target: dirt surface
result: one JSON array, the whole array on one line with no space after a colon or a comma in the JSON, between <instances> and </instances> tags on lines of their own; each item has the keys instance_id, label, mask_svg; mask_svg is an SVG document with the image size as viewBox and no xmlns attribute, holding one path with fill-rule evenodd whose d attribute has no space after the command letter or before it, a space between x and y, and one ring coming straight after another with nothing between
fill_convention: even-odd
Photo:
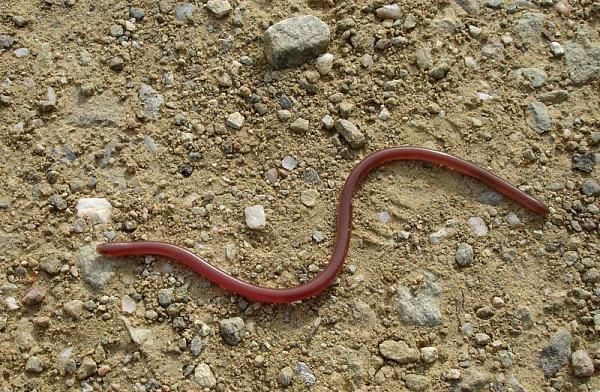
<instances>
[{"instance_id":1,"label":"dirt surface","mask_svg":"<svg viewBox=\"0 0 600 392\"><path fill-rule=\"evenodd\" d=\"M598 168L600 135L600 70L599 3L589 0L553 1L399 1L399 20L382 20L376 10L385 3L352 0L232 1L230 13L219 19L200 1L189 6L169 1L3 0L0 13L0 391L182 391L210 389L221 391L313 390L384 391L600 391L594 368L600 369L600 265ZM489 169L547 203L552 214L542 218L491 192L476 181L440 168L409 162L389 165L370 175L355 197L353 237L345 267L333 286L316 298L289 305L251 303L226 292L184 268L150 256L111 261L97 255L93 247L102 241L151 239L175 242L205 257L221 269L253 283L273 287L293 286L313 278L326 263L334 243L337 200L347 174L368 152L399 145L424 146L451 153ZM314 58L292 68L274 70L265 57L263 34L270 25L296 15L314 15L329 26L333 71L319 73ZM106 198L114 208L107 224L76 216L80 198ZM321 119L348 119L367 139L362 147L354 148ZM245 207L263 205L267 224L262 231L247 228ZM238 130L226 120L237 111L245 118ZM281 161L293 156L296 166L285 170Z\"/></svg>"}]
</instances>

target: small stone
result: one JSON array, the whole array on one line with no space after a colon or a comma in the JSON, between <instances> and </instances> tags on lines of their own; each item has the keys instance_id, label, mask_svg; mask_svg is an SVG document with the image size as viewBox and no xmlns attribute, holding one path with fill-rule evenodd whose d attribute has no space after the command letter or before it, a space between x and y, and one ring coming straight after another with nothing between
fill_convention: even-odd
<instances>
[{"instance_id":1,"label":"small stone","mask_svg":"<svg viewBox=\"0 0 600 392\"><path fill-rule=\"evenodd\" d=\"M334 128L334 125L335 123L332 117L328 115L326 115L321 119L321 123L322 123L324 128L328 130L330 130Z\"/></svg>"},{"instance_id":2,"label":"small stone","mask_svg":"<svg viewBox=\"0 0 600 392\"><path fill-rule=\"evenodd\" d=\"M196 6L191 3L185 3L183 4L179 4L175 6L175 13L177 21L186 22L191 21L193 14L196 10ZM173 7L169 5L168 7L162 7L162 12L169 12Z\"/></svg>"},{"instance_id":3,"label":"small stone","mask_svg":"<svg viewBox=\"0 0 600 392\"><path fill-rule=\"evenodd\" d=\"M112 205L107 199L103 198L84 198L79 200L76 206L76 212L78 217L83 218L87 218L94 222L108 223L110 220L112 212Z\"/></svg>"},{"instance_id":4,"label":"small stone","mask_svg":"<svg viewBox=\"0 0 600 392\"><path fill-rule=\"evenodd\" d=\"M547 106L540 102L533 102L528 105L527 110L527 121L530 127L540 134L547 132L551 129L551 121Z\"/></svg>"},{"instance_id":5,"label":"small stone","mask_svg":"<svg viewBox=\"0 0 600 392\"><path fill-rule=\"evenodd\" d=\"M469 32L469 34L474 37L478 37L481 35L482 31L482 29L474 25L470 25L468 26Z\"/></svg>"},{"instance_id":6,"label":"small stone","mask_svg":"<svg viewBox=\"0 0 600 392\"><path fill-rule=\"evenodd\" d=\"M489 384L493 379L492 375L486 371L474 367L470 367L470 368L466 370L462 378L462 381L458 384L457 389L459 391L483 391L483 388Z\"/></svg>"},{"instance_id":7,"label":"small stone","mask_svg":"<svg viewBox=\"0 0 600 392\"><path fill-rule=\"evenodd\" d=\"M227 119L226 121L226 125L231 128L237 130L241 129L244 123L245 119L243 115L242 114L238 112L233 112L235 113L230 114Z\"/></svg>"},{"instance_id":8,"label":"small stone","mask_svg":"<svg viewBox=\"0 0 600 392\"><path fill-rule=\"evenodd\" d=\"M476 236L481 237L485 236L488 234L488 230L487 226L481 217L472 217L468 219L469 226L470 225L473 232Z\"/></svg>"},{"instance_id":9,"label":"small stone","mask_svg":"<svg viewBox=\"0 0 600 392\"><path fill-rule=\"evenodd\" d=\"M67 208L67 204L63 197L57 194L55 194L50 197L48 201L50 205L54 207L56 210L63 211Z\"/></svg>"},{"instance_id":10,"label":"small stone","mask_svg":"<svg viewBox=\"0 0 600 392\"><path fill-rule=\"evenodd\" d=\"M144 115L150 119L154 120L159 118L161 109L164 103L164 97L150 85L144 84L139 88L138 93L138 97L142 104L142 111Z\"/></svg>"},{"instance_id":11,"label":"small stone","mask_svg":"<svg viewBox=\"0 0 600 392\"><path fill-rule=\"evenodd\" d=\"M279 179L279 175L277 169L273 168L265 172L264 175L266 181L271 184L276 184Z\"/></svg>"},{"instance_id":12,"label":"small stone","mask_svg":"<svg viewBox=\"0 0 600 392\"><path fill-rule=\"evenodd\" d=\"M170 304L172 304L174 300L174 288L167 288L163 289L158 290L158 301L161 307L167 308Z\"/></svg>"},{"instance_id":13,"label":"small stone","mask_svg":"<svg viewBox=\"0 0 600 392\"><path fill-rule=\"evenodd\" d=\"M122 26L118 25L112 25L110 29L110 35L116 38L118 38L124 35L124 30Z\"/></svg>"},{"instance_id":14,"label":"small stone","mask_svg":"<svg viewBox=\"0 0 600 392\"><path fill-rule=\"evenodd\" d=\"M371 68L374 64L373 57L369 54L364 54L360 59L361 65L365 68Z\"/></svg>"},{"instance_id":15,"label":"small stone","mask_svg":"<svg viewBox=\"0 0 600 392\"><path fill-rule=\"evenodd\" d=\"M30 50L27 48L19 48L15 50L14 53L17 58L22 58L26 57L30 55Z\"/></svg>"},{"instance_id":16,"label":"small stone","mask_svg":"<svg viewBox=\"0 0 600 392\"><path fill-rule=\"evenodd\" d=\"M517 80L527 80L530 87L536 89L544 86L546 82L547 78L547 74L543 70L536 68L522 68L518 70L517 69L516 74Z\"/></svg>"},{"instance_id":17,"label":"small stone","mask_svg":"<svg viewBox=\"0 0 600 392\"><path fill-rule=\"evenodd\" d=\"M15 298L11 296L10 296L5 299L5 301L6 307L8 311L14 311L19 309L20 308Z\"/></svg>"},{"instance_id":18,"label":"small stone","mask_svg":"<svg viewBox=\"0 0 600 392\"><path fill-rule=\"evenodd\" d=\"M444 374L444 379L451 381L461 380L462 375L459 369L448 369Z\"/></svg>"},{"instance_id":19,"label":"small stone","mask_svg":"<svg viewBox=\"0 0 600 392\"><path fill-rule=\"evenodd\" d=\"M552 336L548 345L542 351L540 355L539 365L546 377L554 377L560 370L563 367L568 363L571 356L571 344L572 338L570 332L566 330L560 330Z\"/></svg>"},{"instance_id":20,"label":"small stone","mask_svg":"<svg viewBox=\"0 0 600 392\"><path fill-rule=\"evenodd\" d=\"M35 373L39 373L43 372L44 368L42 361L35 356L30 356L26 362L25 369L28 372Z\"/></svg>"},{"instance_id":21,"label":"small stone","mask_svg":"<svg viewBox=\"0 0 600 392\"><path fill-rule=\"evenodd\" d=\"M316 67L318 72L322 75L329 75L331 72L333 68L334 57L333 54L329 53L325 53L317 58Z\"/></svg>"},{"instance_id":22,"label":"small stone","mask_svg":"<svg viewBox=\"0 0 600 392\"><path fill-rule=\"evenodd\" d=\"M285 122L291 119L292 115L292 113L288 110L278 110L277 115L280 121Z\"/></svg>"},{"instance_id":23,"label":"small stone","mask_svg":"<svg viewBox=\"0 0 600 392\"><path fill-rule=\"evenodd\" d=\"M411 391L417 391L422 392L430 389L431 380L426 376L414 374L409 374L404 377L404 381L407 388Z\"/></svg>"},{"instance_id":24,"label":"small stone","mask_svg":"<svg viewBox=\"0 0 600 392\"><path fill-rule=\"evenodd\" d=\"M110 372L111 369L109 365L105 365L105 364L99 367L97 372L100 377L103 377Z\"/></svg>"},{"instance_id":25,"label":"small stone","mask_svg":"<svg viewBox=\"0 0 600 392\"><path fill-rule=\"evenodd\" d=\"M376 14L379 18L396 20L401 18L401 11L400 7L396 4L392 4L390 5L385 5L377 9L376 10Z\"/></svg>"},{"instance_id":26,"label":"small stone","mask_svg":"<svg viewBox=\"0 0 600 392\"><path fill-rule=\"evenodd\" d=\"M542 31L544 27L544 22L545 18L543 14L539 13L526 13L515 23L513 30L519 42L528 45L532 45L541 40Z\"/></svg>"},{"instance_id":27,"label":"small stone","mask_svg":"<svg viewBox=\"0 0 600 392\"><path fill-rule=\"evenodd\" d=\"M64 312L69 316L75 319L79 319L83 310L83 301L79 300L73 300L64 304L63 307Z\"/></svg>"},{"instance_id":28,"label":"small stone","mask_svg":"<svg viewBox=\"0 0 600 392\"><path fill-rule=\"evenodd\" d=\"M278 377L278 382L280 386L285 387L291 385L293 377L293 369L290 367L285 367L280 370Z\"/></svg>"},{"instance_id":29,"label":"small stone","mask_svg":"<svg viewBox=\"0 0 600 392\"><path fill-rule=\"evenodd\" d=\"M8 49L14 45L15 41L15 40L12 36L6 35L0 35L0 49Z\"/></svg>"},{"instance_id":30,"label":"small stone","mask_svg":"<svg viewBox=\"0 0 600 392\"><path fill-rule=\"evenodd\" d=\"M405 364L409 363L418 362L420 358L420 353L415 349L408 346L409 345L402 341L387 340L380 343L379 348L380 353L386 358L393 360L401 364Z\"/></svg>"},{"instance_id":31,"label":"small stone","mask_svg":"<svg viewBox=\"0 0 600 392\"><path fill-rule=\"evenodd\" d=\"M207 8L212 12L215 17L221 19L228 15L233 9L229 2L226 0L209 0L206 4Z\"/></svg>"},{"instance_id":32,"label":"small stone","mask_svg":"<svg viewBox=\"0 0 600 392\"><path fill-rule=\"evenodd\" d=\"M590 153L575 153L572 155L571 164L572 169L578 170L587 173L591 173L594 169L596 162L595 157L593 153L589 152Z\"/></svg>"},{"instance_id":33,"label":"small stone","mask_svg":"<svg viewBox=\"0 0 600 392\"><path fill-rule=\"evenodd\" d=\"M441 79L445 77L449 71L450 67L447 63L443 62L442 62L430 69L428 74L435 79Z\"/></svg>"},{"instance_id":34,"label":"small stone","mask_svg":"<svg viewBox=\"0 0 600 392\"><path fill-rule=\"evenodd\" d=\"M474 0L455 0L455 2L463 8L469 15L476 16L479 14L479 8L478 3Z\"/></svg>"},{"instance_id":35,"label":"small stone","mask_svg":"<svg viewBox=\"0 0 600 392\"><path fill-rule=\"evenodd\" d=\"M21 300L22 303L29 306L37 305L41 303L44 299L46 295L47 290L44 288L39 286L35 286L31 288Z\"/></svg>"},{"instance_id":36,"label":"small stone","mask_svg":"<svg viewBox=\"0 0 600 392\"><path fill-rule=\"evenodd\" d=\"M591 268L584 272L581 278L584 283L593 284L594 284L600 281L600 270L596 268Z\"/></svg>"},{"instance_id":37,"label":"small stone","mask_svg":"<svg viewBox=\"0 0 600 392\"><path fill-rule=\"evenodd\" d=\"M477 345L481 346L485 346L489 344L491 340L490 336L488 334L484 333L475 333L474 337L477 344Z\"/></svg>"},{"instance_id":38,"label":"small stone","mask_svg":"<svg viewBox=\"0 0 600 392\"><path fill-rule=\"evenodd\" d=\"M224 72L219 75L217 82L218 80L218 85L221 87L229 88L233 85L233 81L231 76L228 72Z\"/></svg>"},{"instance_id":39,"label":"small stone","mask_svg":"<svg viewBox=\"0 0 600 392\"><path fill-rule=\"evenodd\" d=\"M121 300L121 309L123 313L128 314L132 314L135 312L136 308L136 303L133 298L132 298L128 295L124 295Z\"/></svg>"},{"instance_id":40,"label":"small stone","mask_svg":"<svg viewBox=\"0 0 600 392\"><path fill-rule=\"evenodd\" d=\"M572 353L571 360L573 369L573 373L575 377L585 378L590 377L594 374L594 364L592 360L587 351L583 350L578 350Z\"/></svg>"},{"instance_id":41,"label":"small stone","mask_svg":"<svg viewBox=\"0 0 600 392\"><path fill-rule=\"evenodd\" d=\"M335 123L335 128L338 133L346 140L351 147L356 149L360 148L365 145L366 140L364 134L351 122L347 120L343 119L338 119Z\"/></svg>"},{"instance_id":42,"label":"small stone","mask_svg":"<svg viewBox=\"0 0 600 392\"><path fill-rule=\"evenodd\" d=\"M502 6L502 1L504 0L487 0L486 5L486 7L493 9L500 9Z\"/></svg>"},{"instance_id":43,"label":"small stone","mask_svg":"<svg viewBox=\"0 0 600 392\"><path fill-rule=\"evenodd\" d=\"M143 20L145 16L145 12L143 9L136 7L130 7L129 12L129 16L139 22L139 21Z\"/></svg>"},{"instance_id":44,"label":"small stone","mask_svg":"<svg viewBox=\"0 0 600 392\"><path fill-rule=\"evenodd\" d=\"M82 361L80 365L75 374L77 380L83 380L88 378L96 374L97 370L97 365L95 361L90 356L86 356Z\"/></svg>"},{"instance_id":45,"label":"small stone","mask_svg":"<svg viewBox=\"0 0 600 392\"><path fill-rule=\"evenodd\" d=\"M476 310L476 316L480 319L485 320L489 319L495 315L494 311L491 307L487 306L482 306Z\"/></svg>"},{"instance_id":46,"label":"small stone","mask_svg":"<svg viewBox=\"0 0 600 392\"><path fill-rule=\"evenodd\" d=\"M292 170L296 168L297 166L297 160L292 157L288 155L286 155L282 160L281 162L282 166L285 170Z\"/></svg>"},{"instance_id":47,"label":"small stone","mask_svg":"<svg viewBox=\"0 0 600 392\"><path fill-rule=\"evenodd\" d=\"M455 257L456 262L459 266L464 267L470 266L473 262L474 256L474 252L472 246L466 243L461 243L458 247Z\"/></svg>"},{"instance_id":48,"label":"small stone","mask_svg":"<svg viewBox=\"0 0 600 392\"><path fill-rule=\"evenodd\" d=\"M438 353L438 349L435 347L424 347L420 349L421 357L422 361L429 364L434 362L437 361L439 355Z\"/></svg>"},{"instance_id":49,"label":"small stone","mask_svg":"<svg viewBox=\"0 0 600 392\"><path fill-rule=\"evenodd\" d=\"M503 198L503 196L499 193L492 191L482 191L477 197L477 201L484 204L493 206L497 206L502 202Z\"/></svg>"},{"instance_id":50,"label":"small stone","mask_svg":"<svg viewBox=\"0 0 600 392\"><path fill-rule=\"evenodd\" d=\"M383 107L378 115L378 118L382 121L386 121L390 119L391 115L389 111L386 107Z\"/></svg>"},{"instance_id":51,"label":"small stone","mask_svg":"<svg viewBox=\"0 0 600 392\"><path fill-rule=\"evenodd\" d=\"M342 101L339 106L340 116L345 118L351 115L353 108L354 110L354 105L351 103L346 101Z\"/></svg>"},{"instance_id":52,"label":"small stone","mask_svg":"<svg viewBox=\"0 0 600 392\"><path fill-rule=\"evenodd\" d=\"M311 190L306 190L301 192L300 197L302 204L303 204L308 207L314 207L319 196L319 192L316 190Z\"/></svg>"},{"instance_id":53,"label":"small stone","mask_svg":"<svg viewBox=\"0 0 600 392\"><path fill-rule=\"evenodd\" d=\"M570 95L567 90L554 90L549 92L543 93L537 96L537 101L548 104L558 104L565 101L569 99Z\"/></svg>"},{"instance_id":54,"label":"small stone","mask_svg":"<svg viewBox=\"0 0 600 392\"><path fill-rule=\"evenodd\" d=\"M330 38L330 31L328 26L322 21L314 16L299 16L286 19L275 24L268 28L264 34L265 52L267 58L273 67L278 68L283 68L300 65L312 58L321 54L325 53L328 47Z\"/></svg>"},{"instance_id":55,"label":"small stone","mask_svg":"<svg viewBox=\"0 0 600 392\"><path fill-rule=\"evenodd\" d=\"M502 367L506 369L511 368L513 367L514 363L514 355L510 352L506 350L502 350L498 353L499 355Z\"/></svg>"},{"instance_id":56,"label":"small stone","mask_svg":"<svg viewBox=\"0 0 600 392\"><path fill-rule=\"evenodd\" d=\"M197 356L201 353L202 347L202 341L200 336L196 334L190 343L190 350L193 356Z\"/></svg>"},{"instance_id":57,"label":"small stone","mask_svg":"<svg viewBox=\"0 0 600 392\"><path fill-rule=\"evenodd\" d=\"M565 51L561 44L557 42L553 41L554 42L550 42L549 46L552 53L554 57L559 57L564 55Z\"/></svg>"},{"instance_id":58,"label":"small stone","mask_svg":"<svg viewBox=\"0 0 600 392\"><path fill-rule=\"evenodd\" d=\"M238 317L226 319L220 322L220 329L221 335L227 344L231 345L236 345L243 340L243 335L245 331L245 324L242 318Z\"/></svg>"},{"instance_id":59,"label":"small stone","mask_svg":"<svg viewBox=\"0 0 600 392\"><path fill-rule=\"evenodd\" d=\"M581 186L580 191L583 195L591 197L595 197L599 195L600 195L600 185L595 179L589 178L585 180Z\"/></svg>"},{"instance_id":60,"label":"small stone","mask_svg":"<svg viewBox=\"0 0 600 392\"><path fill-rule=\"evenodd\" d=\"M266 221L264 207L261 205L256 205L245 208L245 218L247 226L251 229L255 230L259 230L264 229L266 225Z\"/></svg>"},{"instance_id":61,"label":"small stone","mask_svg":"<svg viewBox=\"0 0 600 392\"><path fill-rule=\"evenodd\" d=\"M433 327L443 323L443 318L439 306L439 302L442 292L442 288L435 278L431 273L427 272L423 274L417 274L421 282L418 287L404 286L400 286L397 290L397 294L395 298L397 310L402 321L407 324L411 325L428 326Z\"/></svg>"},{"instance_id":62,"label":"small stone","mask_svg":"<svg viewBox=\"0 0 600 392\"><path fill-rule=\"evenodd\" d=\"M114 56L109 62L109 68L112 70L117 72L123 70L124 66L124 59L120 56Z\"/></svg>"},{"instance_id":63,"label":"small stone","mask_svg":"<svg viewBox=\"0 0 600 392\"><path fill-rule=\"evenodd\" d=\"M61 261L56 257L50 256L48 256L41 261L40 265L42 269L50 275L55 275L59 274L61 269L62 265Z\"/></svg>"},{"instance_id":64,"label":"small stone","mask_svg":"<svg viewBox=\"0 0 600 392\"><path fill-rule=\"evenodd\" d=\"M309 121L305 119L301 118L299 118L290 124L290 128L293 132L300 133L305 133L308 131L309 127Z\"/></svg>"},{"instance_id":65,"label":"small stone","mask_svg":"<svg viewBox=\"0 0 600 392\"><path fill-rule=\"evenodd\" d=\"M216 385L216 380L212 371L210 367L206 363L202 363L197 365L194 371L194 380L200 387L205 388L214 388Z\"/></svg>"},{"instance_id":66,"label":"small stone","mask_svg":"<svg viewBox=\"0 0 600 392\"><path fill-rule=\"evenodd\" d=\"M296 369L299 376L308 386L313 386L316 382L316 378L311 370L307 364L303 362L298 362L297 368Z\"/></svg>"}]
</instances>

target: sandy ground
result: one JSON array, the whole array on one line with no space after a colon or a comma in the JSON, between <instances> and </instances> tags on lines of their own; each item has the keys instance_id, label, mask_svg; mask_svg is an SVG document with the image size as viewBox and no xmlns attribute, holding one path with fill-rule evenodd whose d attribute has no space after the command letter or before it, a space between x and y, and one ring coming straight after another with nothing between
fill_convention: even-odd
<instances>
[{"instance_id":1,"label":"sandy ground","mask_svg":"<svg viewBox=\"0 0 600 392\"><path fill-rule=\"evenodd\" d=\"M600 42L598 22L600 4L588 0L554 1L399 1L400 19L384 21L376 15L381 1L230 1L233 11L219 20L199 0L186 15L182 4L168 1L4 0L0 6L0 385L1 391L181 391L211 389L222 391L314 390L383 391L600 391L594 368L600 369L600 261L598 179ZM334 240L337 200L346 175L361 158L378 149L404 145L424 146L448 152L485 167L549 204L552 214L541 218L505 198L501 200L478 182L441 168L410 162L389 165L370 175L355 197L353 237L346 266L333 286L318 297L290 305L255 304L221 290L185 268L149 256L110 261L95 254L94 245L107 240L164 240L182 245L238 277L269 287L293 286L314 277L327 262ZM264 55L263 33L270 25L295 15L315 15L332 31L328 51L334 55L333 71L320 75L312 58L296 67L275 71ZM110 222L100 223L76 217L77 201L91 197L106 198L113 207ZM321 124L326 115L350 120L367 138L363 148L351 148L344 138ZM251 205L264 205L267 224L262 232L248 229L243 210ZM245 122L237 131L226 124L233 112L242 114ZM308 120L308 129L295 133L289 125L298 119ZM297 163L289 171L281 165L287 155Z\"/></svg>"}]
</instances>

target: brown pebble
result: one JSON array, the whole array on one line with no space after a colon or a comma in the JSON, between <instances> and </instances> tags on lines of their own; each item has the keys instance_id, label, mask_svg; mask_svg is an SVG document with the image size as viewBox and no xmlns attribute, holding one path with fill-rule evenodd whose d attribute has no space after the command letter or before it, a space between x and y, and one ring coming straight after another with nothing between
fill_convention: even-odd
<instances>
[{"instance_id":1,"label":"brown pebble","mask_svg":"<svg viewBox=\"0 0 600 392\"><path fill-rule=\"evenodd\" d=\"M97 372L100 377L106 376L105 375L110 372L111 369L110 366L106 365L101 365L98 369L99 370Z\"/></svg>"},{"instance_id":2,"label":"brown pebble","mask_svg":"<svg viewBox=\"0 0 600 392\"><path fill-rule=\"evenodd\" d=\"M41 303L44 299L46 295L47 290L45 288L38 286L33 286L21 300L23 304L30 305L36 305Z\"/></svg>"},{"instance_id":3,"label":"brown pebble","mask_svg":"<svg viewBox=\"0 0 600 392\"><path fill-rule=\"evenodd\" d=\"M38 316L40 317L36 317L33 319L33 323L37 326L43 328L47 328L50 324L50 318L46 316Z\"/></svg>"}]
</instances>

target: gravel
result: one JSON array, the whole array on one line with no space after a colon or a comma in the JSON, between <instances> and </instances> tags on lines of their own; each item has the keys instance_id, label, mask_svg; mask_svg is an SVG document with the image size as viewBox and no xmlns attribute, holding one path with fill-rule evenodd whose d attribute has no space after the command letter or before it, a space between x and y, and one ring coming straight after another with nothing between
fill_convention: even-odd
<instances>
[{"instance_id":1,"label":"gravel","mask_svg":"<svg viewBox=\"0 0 600 392\"><path fill-rule=\"evenodd\" d=\"M164 100L163 96L150 85L144 84L139 88L138 92L138 96L142 106L142 112L144 116L150 119L158 119L160 116L161 108L164 104Z\"/></svg>"},{"instance_id":2,"label":"gravel","mask_svg":"<svg viewBox=\"0 0 600 392\"><path fill-rule=\"evenodd\" d=\"M266 226L266 220L264 208L262 205L256 205L245 208L245 220L248 227L253 230L263 230Z\"/></svg>"},{"instance_id":3,"label":"gravel","mask_svg":"<svg viewBox=\"0 0 600 392\"><path fill-rule=\"evenodd\" d=\"M44 370L44 366L41 360L35 356L32 356L28 358L26 362L25 369L27 372L36 373L42 373Z\"/></svg>"},{"instance_id":4,"label":"gravel","mask_svg":"<svg viewBox=\"0 0 600 392\"><path fill-rule=\"evenodd\" d=\"M590 377L594 374L594 364L590 356L587 351L583 350L578 350L573 353L571 357L571 361L573 369L573 373L575 377L585 378Z\"/></svg>"},{"instance_id":5,"label":"gravel","mask_svg":"<svg viewBox=\"0 0 600 392\"><path fill-rule=\"evenodd\" d=\"M540 134L550 131L552 123L549 112L545 104L538 102L533 102L528 105L527 110L527 121L530 127L535 131Z\"/></svg>"},{"instance_id":6,"label":"gravel","mask_svg":"<svg viewBox=\"0 0 600 392\"><path fill-rule=\"evenodd\" d=\"M227 126L233 129L238 130L242 128L244 124L245 120L244 116L239 112L235 112L230 114L227 118L226 123Z\"/></svg>"},{"instance_id":7,"label":"gravel","mask_svg":"<svg viewBox=\"0 0 600 392\"><path fill-rule=\"evenodd\" d=\"M432 274L426 272L419 287L413 288L406 286L400 286L395 297L396 305L400 318L403 322L411 325L428 326L433 327L443 323L443 318L439 307L439 303L442 292L441 286Z\"/></svg>"},{"instance_id":8,"label":"gravel","mask_svg":"<svg viewBox=\"0 0 600 392\"><path fill-rule=\"evenodd\" d=\"M291 385L292 384L293 376L293 370L292 368L288 366L281 369L278 375L278 381L279 385L283 387L287 387Z\"/></svg>"},{"instance_id":9,"label":"gravel","mask_svg":"<svg viewBox=\"0 0 600 392\"><path fill-rule=\"evenodd\" d=\"M598 182L594 179L589 178L585 180L581 186L580 190L583 195L593 197L600 195L600 186Z\"/></svg>"},{"instance_id":10,"label":"gravel","mask_svg":"<svg viewBox=\"0 0 600 392\"><path fill-rule=\"evenodd\" d=\"M306 363L302 362L298 362L296 369L297 372L300 378L309 386L313 386L316 382L316 378L312 371Z\"/></svg>"},{"instance_id":11,"label":"gravel","mask_svg":"<svg viewBox=\"0 0 600 392\"><path fill-rule=\"evenodd\" d=\"M283 20L268 28L264 34L265 54L272 66L276 68L285 68L300 65L312 58L325 53L329 45L330 35L329 27L322 21L316 17L303 15Z\"/></svg>"},{"instance_id":12,"label":"gravel","mask_svg":"<svg viewBox=\"0 0 600 392\"><path fill-rule=\"evenodd\" d=\"M213 389L216 385L216 379L209 365L205 363L201 363L196 366L194 373L194 380L200 387L204 388L208 388Z\"/></svg>"},{"instance_id":13,"label":"gravel","mask_svg":"<svg viewBox=\"0 0 600 392\"><path fill-rule=\"evenodd\" d=\"M206 4L206 6L212 13L215 17L220 19L225 17L231 13L233 9L229 2L226 0L209 0Z\"/></svg>"},{"instance_id":14,"label":"gravel","mask_svg":"<svg viewBox=\"0 0 600 392\"><path fill-rule=\"evenodd\" d=\"M347 120L343 119L338 119L335 123L335 128L338 133L346 140L351 147L357 149L362 147L366 143L366 139L363 133L351 122Z\"/></svg>"},{"instance_id":15,"label":"gravel","mask_svg":"<svg viewBox=\"0 0 600 392\"><path fill-rule=\"evenodd\" d=\"M233 318L225 319L220 322L220 329L221 335L226 343L230 345L236 345L240 343L243 339L245 330L245 324L242 318L238 317Z\"/></svg>"},{"instance_id":16,"label":"gravel","mask_svg":"<svg viewBox=\"0 0 600 392\"><path fill-rule=\"evenodd\" d=\"M571 344L572 338L570 332L566 330L560 330L551 337L548 345L541 351L539 365L546 377L553 377L568 363L571 356Z\"/></svg>"},{"instance_id":17,"label":"gravel","mask_svg":"<svg viewBox=\"0 0 600 392\"><path fill-rule=\"evenodd\" d=\"M21 300L22 303L26 305L31 306L39 305L44 299L46 297L47 289L43 287L38 286L34 286L29 290Z\"/></svg>"},{"instance_id":18,"label":"gravel","mask_svg":"<svg viewBox=\"0 0 600 392\"><path fill-rule=\"evenodd\" d=\"M418 350L411 348L408 344L403 341L386 340L379 344L379 350L382 356L388 359L394 360L400 364L404 364L418 362L420 358L420 354Z\"/></svg>"},{"instance_id":19,"label":"gravel","mask_svg":"<svg viewBox=\"0 0 600 392\"><path fill-rule=\"evenodd\" d=\"M474 257L474 252L472 246L466 243L461 243L458 247L455 257L456 263L461 267L467 267L472 265Z\"/></svg>"}]
</instances>

